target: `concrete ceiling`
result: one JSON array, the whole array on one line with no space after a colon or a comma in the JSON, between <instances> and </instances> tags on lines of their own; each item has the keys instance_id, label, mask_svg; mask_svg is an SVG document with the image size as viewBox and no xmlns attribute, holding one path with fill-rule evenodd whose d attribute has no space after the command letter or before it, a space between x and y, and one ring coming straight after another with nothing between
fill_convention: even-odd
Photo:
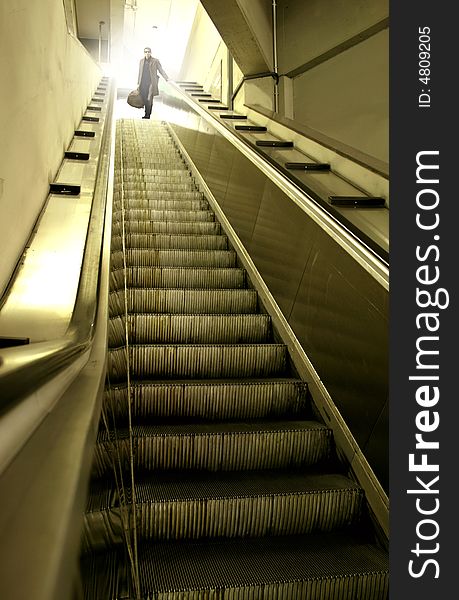
<instances>
[{"instance_id":1,"label":"concrete ceiling","mask_svg":"<svg viewBox=\"0 0 459 600\"><path fill-rule=\"evenodd\" d=\"M103 41L111 38L112 46L118 44L120 55L124 56L121 62L132 64L142 56L143 46L150 46L154 55L159 58L171 77L177 77L187 44L199 0L75 0L78 37L84 39L99 40L99 24L102 20L101 32ZM200 0L203 6L244 74L258 73L272 69L271 10L271 0ZM111 58L117 54L115 48Z\"/></svg>"},{"instance_id":2,"label":"concrete ceiling","mask_svg":"<svg viewBox=\"0 0 459 600\"><path fill-rule=\"evenodd\" d=\"M202 4L224 41L242 72L246 75L259 73L272 70L272 29L271 4L270 0L200 0Z\"/></svg>"},{"instance_id":3,"label":"concrete ceiling","mask_svg":"<svg viewBox=\"0 0 459 600\"><path fill-rule=\"evenodd\" d=\"M77 21L78 37L86 39L98 39L99 35L99 22L103 20L107 26L110 21L110 0L75 0L76 15ZM107 40L108 26L102 28L102 38Z\"/></svg>"},{"instance_id":4,"label":"concrete ceiling","mask_svg":"<svg viewBox=\"0 0 459 600\"><path fill-rule=\"evenodd\" d=\"M78 34L79 39L99 40L99 22L104 20L101 30L103 40L112 39L112 60L118 58L118 76L124 77L123 72L134 72L139 60L143 55L143 47L151 46L153 55L160 59L169 76L176 79L182 62L199 0L75 0Z\"/></svg>"},{"instance_id":5,"label":"concrete ceiling","mask_svg":"<svg viewBox=\"0 0 459 600\"><path fill-rule=\"evenodd\" d=\"M78 31L78 37L88 39L99 39L99 22L103 20L106 26L102 26L102 39L108 39L108 35L110 20L110 14L114 6L124 7L125 14L129 16L126 24L135 23L136 32L144 36L146 31L155 34L161 31L161 37L173 39L178 39L177 36L181 36L184 28L184 21L193 20L198 0L75 0Z\"/></svg>"}]
</instances>

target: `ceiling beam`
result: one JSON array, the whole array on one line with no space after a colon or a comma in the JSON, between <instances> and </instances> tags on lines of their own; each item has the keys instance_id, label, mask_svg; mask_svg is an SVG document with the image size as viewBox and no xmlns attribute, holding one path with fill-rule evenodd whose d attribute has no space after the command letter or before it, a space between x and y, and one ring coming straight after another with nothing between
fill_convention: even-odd
<instances>
[{"instance_id":1,"label":"ceiling beam","mask_svg":"<svg viewBox=\"0 0 459 600\"><path fill-rule=\"evenodd\" d=\"M264 0L227 0L223 2L219 0L201 0L202 5L217 29L241 71L245 75L249 75L272 70L272 30L271 3Z\"/></svg>"}]
</instances>

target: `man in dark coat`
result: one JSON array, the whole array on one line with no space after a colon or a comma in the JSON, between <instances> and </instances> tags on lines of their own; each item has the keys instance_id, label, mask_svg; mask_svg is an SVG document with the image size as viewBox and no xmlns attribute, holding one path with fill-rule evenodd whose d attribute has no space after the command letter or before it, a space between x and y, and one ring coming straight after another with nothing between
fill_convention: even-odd
<instances>
[{"instance_id":1,"label":"man in dark coat","mask_svg":"<svg viewBox=\"0 0 459 600\"><path fill-rule=\"evenodd\" d=\"M158 84L158 71L167 82L168 77L164 71L159 60L151 56L151 48L147 47L144 50L144 58L140 60L138 80L138 88L145 104L145 114L144 119L150 119L154 96L159 95Z\"/></svg>"}]
</instances>

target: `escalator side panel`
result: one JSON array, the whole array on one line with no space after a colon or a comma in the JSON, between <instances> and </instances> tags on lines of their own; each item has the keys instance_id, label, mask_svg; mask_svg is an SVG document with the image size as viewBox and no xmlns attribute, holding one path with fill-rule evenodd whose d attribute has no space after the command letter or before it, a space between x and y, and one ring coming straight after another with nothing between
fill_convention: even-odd
<instances>
[{"instance_id":1,"label":"escalator side panel","mask_svg":"<svg viewBox=\"0 0 459 600\"><path fill-rule=\"evenodd\" d=\"M254 261L256 266L325 385L384 488L388 490L388 420L382 416L388 393L388 292L277 186L261 173L258 168L217 132L203 134L201 120L196 114L188 121L195 126L195 130L175 124L171 126L203 177ZM373 432L378 421L377 439Z\"/></svg>"}]
</instances>

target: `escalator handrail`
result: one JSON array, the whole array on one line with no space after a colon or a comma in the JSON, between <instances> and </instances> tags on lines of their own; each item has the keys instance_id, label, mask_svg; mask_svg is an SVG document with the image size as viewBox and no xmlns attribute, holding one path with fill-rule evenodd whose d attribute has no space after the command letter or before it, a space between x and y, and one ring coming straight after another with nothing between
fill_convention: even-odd
<instances>
[{"instance_id":1,"label":"escalator handrail","mask_svg":"<svg viewBox=\"0 0 459 600\"><path fill-rule=\"evenodd\" d=\"M25 397L56 376L90 348L93 337L98 304L99 275L104 226L108 179L108 168L110 155L114 89L112 84L109 94L106 117L102 135L92 204L84 251L80 279L74 309L67 331L62 337L49 341L32 343L28 345L2 349L0 353L0 416L17 404Z\"/></svg>"}]
</instances>

